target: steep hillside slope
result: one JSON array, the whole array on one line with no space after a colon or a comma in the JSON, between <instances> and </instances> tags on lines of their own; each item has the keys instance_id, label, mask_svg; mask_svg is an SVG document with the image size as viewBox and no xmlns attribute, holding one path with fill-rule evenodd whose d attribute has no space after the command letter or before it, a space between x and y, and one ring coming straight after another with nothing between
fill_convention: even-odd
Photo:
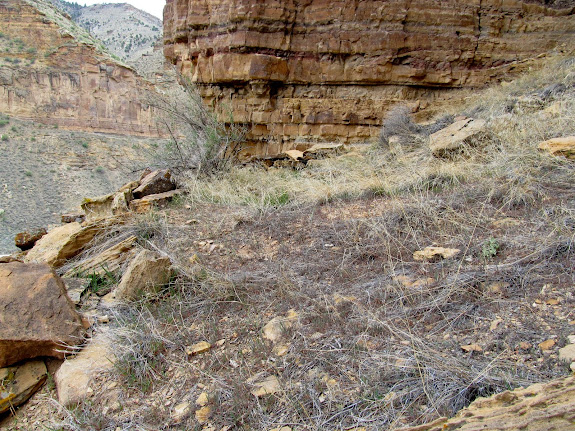
<instances>
[{"instance_id":1,"label":"steep hillside slope","mask_svg":"<svg viewBox=\"0 0 575 431\"><path fill-rule=\"evenodd\" d=\"M412 110L422 109L447 95L449 89L477 87L525 66L522 62L554 49L571 46L575 37L574 1L558 2L558 8L518 0L504 1L374 1L326 0L257 2L250 0L168 0L165 11L164 34L166 57L199 86L206 102L220 105L225 116L233 115L234 120L251 125L250 137L255 145L251 153L274 152L318 139L360 142L375 136L386 112L397 102L408 102Z\"/></svg>"},{"instance_id":2,"label":"steep hillside slope","mask_svg":"<svg viewBox=\"0 0 575 431\"><path fill-rule=\"evenodd\" d=\"M151 15L128 4L106 4L89 6L80 9L75 21L103 43L109 51L123 60L131 63L148 54L152 53L154 44L162 37L162 21Z\"/></svg>"},{"instance_id":3,"label":"steep hillside slope","mask_svg":"<svg viewBox=\"0 0 575 431\"><path fill-rule=\"evenodd\" d=\"M110 52L119 58L131 64L152 53L155 45L162 37L162 20L127 3L114 3L85 6L62 0L48 0L61 10L69 14L74 21L96 38L101 41Z\"/></svg>"},{"instance_id":4,"label":"steep hillside slope","mask_svg":"<svg viewBox=\"0 0 575 431\"><path fill-rule=\"evenodd\" d=\"M0 61L0 112L73 129L129 134L157 135L152 111L139 102L139 91L152 88L151 84L139 77L132 68L110 57L99 42L44 0L5 0L0 6L0 23L2 27L0 42L4 53Z\"/></svg>"}]
</instances>

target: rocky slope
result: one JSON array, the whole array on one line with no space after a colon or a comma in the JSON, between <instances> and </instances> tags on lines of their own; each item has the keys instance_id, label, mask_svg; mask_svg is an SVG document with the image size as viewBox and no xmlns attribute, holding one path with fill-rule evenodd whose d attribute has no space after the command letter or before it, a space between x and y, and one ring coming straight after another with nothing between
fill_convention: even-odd
<instances>
[{"instance_id":1,"label":"rocky slope","mask_svg":"<svg viewBox=\"0 0 575 431\"><path fill-rule=\"evenodd\" d=\"M123 60L130 63L139 59L144 55L152 53L154 45L162 36L162 21L151 15L128 4L109 4L95 5L82 8L75 20L78 24L89 31L92 35L101 40L109 51Z\"/></svg>"},{"instance_id":2,"label":"rocky slope","mask_svg":"<svg viewBox=\"0 0 575 431\"><path fill-rule=\"evenodd\" d=\"M125 134L157 135L152 112L139 102L139 91L152 88L150 84L137 75L133 69L110 57L97 41L45 1L17 0L7 0L0 5L0 21L2 28L0 43L3 53L0 63L0 111L11 115L74 129Z\"/></svg>"},{"instance_id":3,"label":"rocky slope","mask_svg":"<svg viewBox=\"0 0 575 431\"><path fill-rule=\"evenodd\" d=\"M504 2L491 0L478 2L388 1L311 0L303 2L255 2L251 0L167 0L164 19L165 56L185 75L198 84L206 103L219 103L225 115L232 114L235 121L251 124L250 137L254 145L251 153L276 152L297 142L303 143L318 139L358 142L377 135L381 119L395 102L407 102L416 111L447 95L445 90L481 86L494 79L521 68L521 62L572 43L575 30L573 1L559 2L552 8L540 4L515 0Z\"/></svg>"},{"instance_id":4,"label":"rocky slope","mask_svg":"<svg viewBox=\"0 0 575 431\"><path fill-rule=\"evenodd\" d=\"M103 4L84 6L60 0L50 0L52 4L69 14L74 21L103 43L110 52L119 58L131 64L152 53L156 42L162 38L162 21L156 17L127 3Z\"/></svg>"}]
</instances>

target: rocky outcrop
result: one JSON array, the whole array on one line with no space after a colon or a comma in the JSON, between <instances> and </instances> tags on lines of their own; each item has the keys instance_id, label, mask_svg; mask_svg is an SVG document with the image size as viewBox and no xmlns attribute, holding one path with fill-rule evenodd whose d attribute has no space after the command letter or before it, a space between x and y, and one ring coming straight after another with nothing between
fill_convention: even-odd
<instances>
[{"instance_id":1,"label":"rocky outcrop","mask_svg":"<svg viewBox=\"0 0 575 431\"><path fill-rule=\"evenodd\" d=\"M44 0L7 0L0 3L0 22L2 34L0 46L4 53L0 63L0 112L71 129L154 136L158 135L151 109L139 102L138 91L142 89L151 89L151 84L137 75L135 71L102 51L95 40Z\"/></svg>"},{"instance_id":2,"label":"rocky outcrop","mask_svg":"<svg viewBox=\"0 0 575 431\"><path fill-rule=\"evenodd\" d=\"M511 71L520 70L524 61L572 43L575 31L574 5L572 1L559 3L557 8L517 0L457 1L377 1L323 0L257 2L252 0L168 0L164 12L164 54L183 74L197 84L205 101L220 108L222 116L250 126L248 137L254 145L247 153L279 153L300 143L300 150L314 140L363 141L378 134L381 120L396 102L407 103L415 110L424 108L438 98L446 97L447 90L480 86Z\"/></svg>"},{"instance_id":3,"label":"rocky outcrop","mask_svg":"<svg viewBox=\"0 0 575 431\"><path fill-rule=\"evenodd\" d=\"M429 424L408 428L404 428L400 431L440 431L451 430L472 431L487 430L524 431L543 431L547 430L564 431L573 430L575 422L575 377L568 377L549 382L536 384L524 389L520 388L512 391L506 391L488 398L478 398L468 407L462 410L452 419L441 418Z\"/></svg>"},{"instance_id":4,"label":"rocky outcrop","mask_svg":"<svg viewBox=\"0 0 575 431\"><path fill-rule=\"evenodd\" d=\"M46 264L26 264L18 262L0 264L0 367L11 365L22 360L45 356L64 358L67 351L82 342L83 328L80 317L66 294L66 289L61 279Z\"/></svg>"}]
</instances>

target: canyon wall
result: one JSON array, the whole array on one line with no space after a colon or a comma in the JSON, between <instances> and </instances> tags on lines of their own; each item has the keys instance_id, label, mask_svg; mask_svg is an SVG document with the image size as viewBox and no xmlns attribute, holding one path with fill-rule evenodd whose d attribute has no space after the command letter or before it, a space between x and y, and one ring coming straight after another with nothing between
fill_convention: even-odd
<instances>
[{"instance_id":1,"label":"canyon wall","mask_svg":"<svg viewBox=\"0 0 575 431\"><path fill-rule=\"evenodd\" d=\"M247 153L274 153L298 145L303 146L315 141L361 142L377 135L385 113L396 103L406 103L415 110L422 109L457 89L481 86L512 71L520 70L525 61L554 50L571 49L575 38L574 2L564 0L552 6L513 0L168 0L164 12L164 53L183 75L197 84L205 101L215 107L224 119L230 118L249 127L248 137L252 144Z\"/></svg>"},{"instance_id":2,"label":"canyon wall","mask_svg":"<svg viewBox=\"0 0 575 431\"><path fill-rule=\"evenodd\" d=\"M132 68L112 58L98 46L98 42L43 0L1 0L0 8L0 112L45 123L78 130L154 136L158 134L151 110L139 103L139 90L152 89L151 84L139 77Z\"/></svg>"}]
</instances>

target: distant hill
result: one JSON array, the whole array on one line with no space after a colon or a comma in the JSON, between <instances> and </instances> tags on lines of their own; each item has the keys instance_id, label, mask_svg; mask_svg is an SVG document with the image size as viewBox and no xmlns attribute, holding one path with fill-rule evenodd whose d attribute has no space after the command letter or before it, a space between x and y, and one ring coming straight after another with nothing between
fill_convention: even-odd
<instances>
[{"instance_id":1,"label":"distant hill","mask_svg":"<svg viewBox=\"0 0 575 431\"><path fill-rule=\"evenodd\" d=\"M142 56L152 54L155 43L163 36L162 21L156 17L126 3L108 4L103 4L88 6L82 6L75 2L69 2L62 0L50 0L55 6L67 13L76 23L84 28L101 41L112 54L131 64L138 62Z\"/></svg>"}]
</instances>

